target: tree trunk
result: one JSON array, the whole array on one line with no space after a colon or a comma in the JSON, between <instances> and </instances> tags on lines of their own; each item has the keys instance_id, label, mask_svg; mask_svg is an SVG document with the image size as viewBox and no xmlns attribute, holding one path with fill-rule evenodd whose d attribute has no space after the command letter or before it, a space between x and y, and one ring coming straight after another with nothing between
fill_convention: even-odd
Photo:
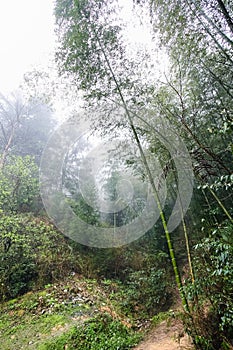
<instances>
[{"instance_id":1,"label":"tree trunk","mask_svg":"<svg viewBox=\"0 0 233 350\"><path fill-rule=\"evenodd\" d=\"M233 35L233 22L224 4L222 0L217 0L217 2L221 10L228 25Z\"/></svg>"}]
</instances>

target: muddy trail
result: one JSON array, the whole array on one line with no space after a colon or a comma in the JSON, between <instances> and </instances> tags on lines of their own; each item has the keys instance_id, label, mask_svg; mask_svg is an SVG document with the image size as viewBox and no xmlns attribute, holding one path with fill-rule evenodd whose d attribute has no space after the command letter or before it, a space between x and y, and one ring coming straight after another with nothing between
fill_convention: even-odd
<instances>
[{"instance_id":1,"label":"muddy trail","mask_svg":"<svg viewBox=\"0 0 233 350\"><path fill-rule=\"evenodd\" d=\"M181 321L177 320L173 320L169 322L165 321L161 322L156 328L150 331L142 342L138 346L133 349L136 350L193 350L194 348L191 343L191 341L188 336L184 333L183 328Z\"/></svg>"}]
</instances>

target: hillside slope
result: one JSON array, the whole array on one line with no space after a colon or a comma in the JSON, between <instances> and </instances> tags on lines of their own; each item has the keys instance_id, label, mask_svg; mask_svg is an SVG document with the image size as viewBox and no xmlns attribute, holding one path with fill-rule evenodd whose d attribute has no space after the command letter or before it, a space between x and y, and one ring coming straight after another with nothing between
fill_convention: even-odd
<instances>
[{"instance_id":1,"label":"hillside slope","mask_svg":"<svg viewBox=\"0 0 233 350\"><path fill-rule=\"evenodd\" d=\"M154 326L147 321L150 330L146 332L145 339L141 341L144 327L138 327L137 321L127 317L116 301L112 301L105 289L94 280L88 280L74 274L65 280L55 284L46 286L43 290L29 293L0 305L0 349L9 350L71 350L78 349L83 350L87 349L94 350L125 350L129 349L142 350L165 350L192 349L188 337L184 335L181 322L167 313L162 314L161 320Z\"/></svg>"},{"instance_id":2,"label":"hillside slope","mask_svg":"<svg viewBox=\"0 0 233 350\"><path fill-rule=\"evenodd\" d=\"M65 281L53 285L49 285L43 290L36 292L30 292L21 297L9 301L0 305L0 339L1 349L8 350L45 349L50 348L50 345L44 345L60 338L64 334L68 334L83 325L89 320L102 317L104 321L120 330L129 334L129 339L134 338L134 332L130 329L131 325L128 319L123 315L117 312L103 289L99 286L95 280L85 280L77 276L73 276ZM70 347L68 341L66 349L72 349L77 347ZM133 344L137 343L138 336L136 334ZM56 349L60 349L59 345L54 345ZM99 322L103 322L101 318Z\"/></svg>"}]
</instances>

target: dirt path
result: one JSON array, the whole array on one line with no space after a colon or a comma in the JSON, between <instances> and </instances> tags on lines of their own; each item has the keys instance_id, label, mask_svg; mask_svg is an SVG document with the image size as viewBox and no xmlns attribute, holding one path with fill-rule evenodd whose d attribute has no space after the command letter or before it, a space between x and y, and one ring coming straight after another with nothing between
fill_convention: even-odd
<instances>
[{"instance_id":1,"label":"dirt path","mask_svg":"<svg viewBox=\"0 0 233 350\"><path fill-rule=\"evenodd\" d=\"M191 345L191 341L189 340L188 336L184 334L183 329L181 322L174 320L168 326L167 321L164 321L147 335L146 339L133 350L180 350L195 349Z\"/></svg>"}]
</instances>

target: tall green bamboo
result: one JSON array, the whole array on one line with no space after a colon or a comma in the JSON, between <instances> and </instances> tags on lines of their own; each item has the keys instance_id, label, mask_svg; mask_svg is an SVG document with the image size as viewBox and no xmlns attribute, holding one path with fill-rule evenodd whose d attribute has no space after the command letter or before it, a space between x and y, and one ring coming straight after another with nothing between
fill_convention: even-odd
<instances>
[{"instance_id":1,"label":"tall green bamboo","mask_svg":"<svg viewBox=\"0 0 233 350\"><path fill-rule=\"evenodd\" d=\"M125 111L127 117L138 148L140 153L141 158L144 165L147 176L152 189L155 200L158 207L159 212L165 234L170 256L177 286L179 290L180 295L183 307L186 312L189 312L189 306L185 295L183 291L182 284L176 260L172 243L165 216L162 207L161 203L153 178L148 162L145 155L138 135L129 110L116 77L109 61L108 57L95 29L93 27L93 32L100 47L109 70L115 84Z\"/></svg>"},{"instance_id":2,"label":"tall green bamboo","mask_svg":"<svg viewBox=\"0 0 233 350\"><path fill-rule=\"evenodd\" d=\"M207 186L208 189L219 205L224 212L231 222L232 223L233 223L233 219L232 217L222 202L216 194L211 188L210 186Z\"/></svg>"}]
</instances>

